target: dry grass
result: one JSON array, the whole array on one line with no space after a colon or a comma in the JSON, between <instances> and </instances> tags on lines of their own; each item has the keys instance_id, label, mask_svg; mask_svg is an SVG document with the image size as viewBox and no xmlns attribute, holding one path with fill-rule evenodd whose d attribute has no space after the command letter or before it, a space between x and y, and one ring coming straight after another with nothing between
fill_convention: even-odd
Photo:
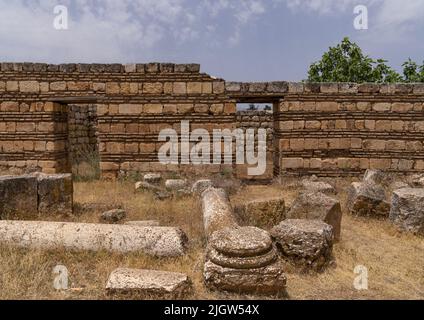
<instances>
[{"instance_id":1,"label":"dry grass","mask_svg":"<svg viewBox=\"0 0 424 320\"><path fill-rule=\"evenodd\" d=\"M201 212L198 202L191 198L184 198L173 201L156 202L150 194L134 194L132 182L77 182L75 186L75 200L78 208L94 203L101 204L88 211L79 211L79 215L71 218L59 217L54 220L63 220L85 222L97 222L103 209L123 206L128 212L128 220L158 219L164 225L179 226L186 231L190 239L190 249L186 256L175 259L157 259L137 254L120 255L103 252L98 253L57 251L53 252L32 251L5 247L0 248L0 299L110 299L105 295L104 287L110 272L117 267L152 268L186 273L192 278L194 285L193 299L242 299L251 297L210 292L203 286L202 271L205 240L203 233ZM401 233L387 222L357 218L344 214L341 242L335 245L334 253L336 264L322 274L299 274L288 265L288 294L290 299L424 299L424 238ZM297 194L296 189L277 185L273 186L248 186L241 189L232 198L232 202L236 204L248 199L277 195L283 195L289 204ZM69 269L71 290L58 293L53 287L53 268L60 263ZM354 267L359 264L366 266L369 271L369 290L360 292L353 289ZM350 181L339 181L336 186L341 190ZM344 202L344 193L340 195Z\"/></svg>"}]
</instances>

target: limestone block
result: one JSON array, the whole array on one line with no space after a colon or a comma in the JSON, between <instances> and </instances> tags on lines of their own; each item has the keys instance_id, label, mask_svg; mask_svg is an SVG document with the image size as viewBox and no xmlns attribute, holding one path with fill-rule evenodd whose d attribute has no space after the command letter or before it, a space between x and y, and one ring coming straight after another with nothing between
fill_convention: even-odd
<instances>
[{"instance_id":1,"label":"limestone block","mask_svg":"<svg viewBox=\"0 0 424 320\"><path fill-rule=\"evenodd\" d=\"M201 195L206 189L211 188L214 186L212 181L208 179L201 179L203 180L199 180L194 183L191 190L193 194Z\"/></svg>"},{"instance_id":2,"label":"limestone block","mask_svg":"<svg viewBox=\"0 0 424 320\"><path fill-rule=\"evenodd\" d=\"M283 257L287 259L293 263L306 269L311 269L316 271L320 271L327 266L332 259L333 235L333 229L330 225L318 220L289 219L283 221L271 230L271 234L275 241L279 250Z\"/></svg>"},{"instance_id":3,"label":"limestone block","mask_svg":"<svg viewBox=\"0 0 424 320\"><path fill-rule=\"evenodd\" d=\"M390 211L390 204L386 200L384 187L374 184L353 182L348 191L347 206L349 210L353 214L363 216L373 216L375 217L388 216Z\"/></svg>"},{"instance_id":4,"label":"limestone block","mask_svg":"<svg viewBox=\"0 0 424 320\"><path fill-rule=\"evenodd\" d=\"M235 211L239 216L245 225L253 225L265 228L271 227L277 224L286 218L285 202L283 198L279 197L268 197L268 198L252 200L240 205L235 208Z\"/></svg>"},{"instance_id":5,"label":"limestone block","mask_svg":"<svg viewBox=\"0 0 424 320\"><path fill-rule=\"evenodd\" d=\"M402 188L404 189L394 190L392 198L392 205L389 217L392 222L404 230L418 234L424 235L424 188Z\"/></svg>"},{"instance_id":6,"label":"limestone block","mask_svg":"<svg viewBox=\"0 0 424 320\"><path fill-rule=\"evenodd\" d=\"M21 218L32 218L37 217L38 213L37 202L37 178L29 175L23 176L6 176L0 177L0 219Z\"/></svg>"},{"instance_id":7,"label":"limestone block","mask_svg":"<svg viewBox=\"0 0 424 320\"><path fill-rule=\"evenodd\" d=\"M162 179L161 175L158 173L149 173L144 175L143 180L148 183L154 184L158 184Z\"/></svg>"},{"instance_id":8,"label":"limestone block","mask_svg":"<svg viewBox=\"0 0 424 320\"><path fill-rule=\"evenodd\" d=\"M126 211L122 209L115 209L107 211L101 214L101 221L109 223L116 223L126 218Z\"/></svg>"},{"instance_id":9,"label":"limestone block","mask_svg":"<svg viewBox=\"0 0 424 320\"><path fill-rule=\"evenodd\" d=\"M168 179L170 180L166 180L165 185L166 189L171 190L178 191L176 190L184 189L187 185L187 181L183 179Z\"/></svg>"},{"instance_id":10,"label":"limestone block","mask_svg":"<svg viewBox=\"0 0 424 320\"><path fill-rule=\"evenodd\" d=\"M40 215L49 214L61 214L70 215L73 211L73 187L72 174L54 174L50 175L37 173L38 189L38 211Z\"/></svg>"},{"instance_id":11,"label":"limestone block","mask_svg":"<svg viewBox=\"0 0 424 320\"><path fill-rule=\"evenodd\" d=\"M157 298L171 298L176 299L181 298L188 294L191 291L192 285L191 281L186 274L171 272L152 270L122 268L118 268L110 274L106 287L107 293L115 295L126 295L137 296L140 298L152 297L153 296Z\"/></svg>"},{"instance_id":12,"label":"limestone block","mask_svg":"<svg viewBox=\"0 0 424 320\"><path fill-rule=\"evenodd\" d=\"M123 253L139 252L158 257L177 257L185 254L186 250L187 238L183 231L179 228L167 227L140 227L123 225L105 224L91 224L79 223L28 221L0 221L0 243L23 248L49 250L62 249L71 250L104 251Z\"/></svg>"},{"instance_id":13,"label":"limestone block","mask_svg":"<svg viewBox=\"0 0 424 320\"><path fill-rule=\"evenodd\" d=\"M333 186L325 182L319 181L313 181L306 179L302 181L302 186L306 191L311 192L319 192L327 194L336 194L336 191Z\"/></svg>"},{"instance_id":14,"label":"limestone block","mask_svg":"<svg viewBox=\"0 0 424 320\"><path fill-rule=\"evenodd\" d=\"M336 241L340 239L342 214L341 206L339 201L319 192L306 192L300 194L295 200L286 216L289 219L299 219L320 220L332 226Z\"/></svg>"}]
</instances>

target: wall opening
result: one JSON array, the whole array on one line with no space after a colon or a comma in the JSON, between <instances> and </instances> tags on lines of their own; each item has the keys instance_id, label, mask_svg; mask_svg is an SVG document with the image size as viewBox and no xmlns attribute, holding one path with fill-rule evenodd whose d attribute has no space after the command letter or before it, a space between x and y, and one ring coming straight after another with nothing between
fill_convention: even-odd
<instances>
[{"instance_id":1,"label":"wall opening","mask_svg":"<svg viewBox=\"0 0 424 320\"><path fill-rule=\"evenodd\" d=\"M236 122L237 127L241 128L245 131L248 129L254 129L256 140L258 136L257 134L259 129L265 129L267 134L266 163L266 172L260 176L249 176L245 170L238 170L240 178L253 181L271 181L274 176L274 119L273 115L274 103L273 101L245 101L237 103ZM258 152L258 144L256 143L255 148L255 152Z\"/></svg>"},{"instance_id":2,"label":"wall opening","mask_svg":"<svg viewBox=\"0 0 424 320\"><path fill-rule=\"evenodd\" d=\"M94 104L68 104L68 149L69 161L74 177L77 179L87 180L92 179L98 179L100 176L100 166L99 145L97 135L97 106Z\"/></svg>"}]
</instances>

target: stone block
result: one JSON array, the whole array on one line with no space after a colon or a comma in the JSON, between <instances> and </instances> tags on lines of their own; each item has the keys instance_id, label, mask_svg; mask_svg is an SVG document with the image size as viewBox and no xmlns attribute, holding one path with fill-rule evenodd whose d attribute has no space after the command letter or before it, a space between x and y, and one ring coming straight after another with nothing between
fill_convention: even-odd
<instances>
[{"instance_id":1,"label":"stone block","mask_svg":"<svg viewBox=\"0 0 424 320\"><path fill-rule=\"evenodd\" d=\"M392 205L389 217L391 221L403 230L417 234L424 235L424 188L405 188L398 190L394 190L392 198Z\"/></svg>"},{"instance_id":2,"label":"stone block","mask_svg":"<svg viewBox=\"0 0 424 320\"><path fill-rule=\"evenodd\" d=\"M137 297L141 299L153 297L163 299L180 299L189 294L192 288L192 284L191 281L186 274L171 272L152 270L133 269L125 268L120 268L115 270L110 275L106 287L108 294L117 295L128 295L132 297Z\"/></svg>"},{"instance_id":3,"label":"stone block","mask_svg":"<svg viewBox=\"0 0 424 320\"><path fill-rule=\"evenodd\" d=\"M71 174L59 174L49 175L40 173L36 174L38 183L38 211L40 215L71 215L73 212L73 183Z\"/></svg>"}]
</instances>

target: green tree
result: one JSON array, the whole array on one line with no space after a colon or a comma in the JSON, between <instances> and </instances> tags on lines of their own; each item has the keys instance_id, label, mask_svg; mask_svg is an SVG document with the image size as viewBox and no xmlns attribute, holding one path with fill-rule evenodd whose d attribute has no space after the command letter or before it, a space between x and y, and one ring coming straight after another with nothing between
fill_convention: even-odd
<instances>
[{"instance_id":1,"label":"green tree","mask_svg":"<svg viewBox=\"0 0 424 320\"><path fill-rule=\"evenodd\" d=\"M409 58L402 66L403 67L404 81L409 83L414 82L424 82L424 63L423 61L423 65L420 66Z\"/></svg>"},{"instance_id":2,"label":"green tree","mask_svg":"<svg viewBox=\"0 0 424 320\"><path fill-rule=\"evenodd\" d=\"M342 42L335 47L330 47L328 52L324 53L321 60L312 64L308 73L308 81L313 82L351 82L360 83L369 82L386 83L401 82L402 78L397 72L390 67L386 65L386 61L382 59L375 60L363 54L362 50L357 44L352 42L346 36Z\"/></svg>"}]
</instances>

